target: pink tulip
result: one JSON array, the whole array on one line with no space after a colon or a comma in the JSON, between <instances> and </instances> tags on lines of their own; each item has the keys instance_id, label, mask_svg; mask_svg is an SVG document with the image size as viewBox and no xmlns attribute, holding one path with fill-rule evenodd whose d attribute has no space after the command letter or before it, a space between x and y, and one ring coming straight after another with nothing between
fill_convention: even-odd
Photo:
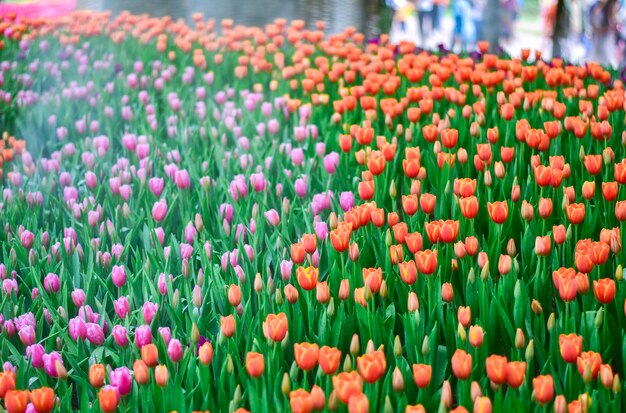
<instances>
[{"instance_id":1,"label":"pink tulip","mask_svg":"<svg viewBox=\"0 0 626 413\"><path fill-rule=\"evenodd\" d=\"M59 291L60 287L60 283L59 279L57 275L52 273L49 273L44 279L44 286L45 290L49 293L56 293Z\"/></svg>"},{"instance_id":2,"label":"pink tulip","mask_svg":"<svg viewBox=\"0 0 626 413\"><path fill-rule=\"evenodd\" d=\"M40 344L34 344L26 348L26 357L30 360L31 364L34 368L44 368L44 361L43 356L44 358L45 351L44 347Z\"/></svg>"},{"instance_id":3,"label":"pink tulip","mask_svg":"<svg viewBox=\"0 0 626 413\"><path fill-rule=\"evenodd\" d=\"M31 248L34 242L34 234L28 230L24 230L20 235L20 241L23 247L27 250Z\"/></svg>"},{"instance_id":4,"label":"pink tulip","mask_svg":"<svg viewBox=\"0 0 626 413\"><path fill-rule=\"evenodd\" d=\"M49 354L43 354L43 360L44 368L47 374L51 377L57 377L58 373L56 367L56 362L59 361L62 365L62 359L59 353L54 351Z\"/></svg>"},{"instance_id":5,"label":"pink tulip","mask_svg":"<svg viewBox=\"0 0 626 413\"><path fill-rule=\"evenodd\" d=\"M182 346L179 340L175 339L172 339L169 343L167 348L168 354L170 358L173 362L179 362L182 358Z\"/></svg>"},{"instance_id":6,"label":"pink tulip","mask_svg":"<svg viewBox=\"0 0 626 413\"><path fill-rule=\"evenodd\" d=\"M166 346L168 346L170 341L172 337L170 328L168 327L159 327L158 331Z\"/></svg>"},{"instance_id":7,"label":"pink tulip","mask_svg":"<svg viewBox=\"0 0 626 413\"><path fill-rule=\"evenodd\" d=\"M132 388L132 379L130 371L127 367L121 367L112 371L109 375L109 380L110 384L118 390L121 396L128 394Z\"/></svg>"},{"instance_id":8,"label":"pink tulip","mask_svg":"<svg viewBox=\"0 0 626 413\"><path fill-rule=\"evenodd\" d=\"M135 331L135 344L140 348L143 346L152 342L152 335L151 330L149 325L142 325L137 327Z\"/></svg>"},{"instance_id":9,"label":"pink tulip","mask_svg":"<svg viewBox=\"0 0 626 413\"><path fill-rule=\"evenodd\" d=\"M116 287L120 288L126 284L127 277L126 274L125 269L123 265L117 266L119 265L114 265L112 269L112 271L111 275L113 283Z\"/></svg>"},{"instance_id":10,"label":"pink tulip","mask_svg":"<svg viewBox=\"0 0 626 413\"><path fill-rule=\"evenodd\" d=\"M114 300L114 306L115 312L118 317L123 320L128 315L130 311L130 307L127 299L125 296L121 296L116 300Z\"/></svg>"},{"instance_id":11,"label":"pink tulip","mask_svg":"<svg viewBox=\"0 0 626 413\"><path fill-rule=\"evenodd\" d=\"M86 323L86 332L87 340L92 344L98 346L102 345L104 342L104 333L102 328L98 324L94 323Z\"/></svg>"},{"instance_id":12,"label":"pink tulip","mask_svg":"<svg viewBox=\"0 0 626 413\"><path fill-rule=\"evenodd\" d=\"M150 302L145 302L142 308L142 313L144 321L147 324L151 324L158 310L158 304L157 304Z\"/></svg>"},{"instance_id":13,"label":"pink tulip","mask_svg":"<svg viewBox=\"0 0 626 413\"><path fill-rule=\"evenodd\" d=\"M280 222L280 218L278 213L275 209L271 209L265 212L264 211L264 215L269 224L273 226L278 226Z\"/></svg>"},{"instance_id":14,"label":"pink tulip","mask_svg":"<svg viewBox=\"0 0 626 413\"><path fill-rule=\"evenodd\" d=\"M78 341L78 339L85 339L87 336L87 329L84 320L79 317L75 317L70 319L68 329L69 327L69 335L74 341Z\"/></svg>"},{"instance_id":15,"label":"pink tulip","mask_svg":"<svg viewBox=\"0 0 626 413\"><path fill-rule=\"evenodd\" d=\"M167 214L168 210L168 206L166 201L164 199L160 199L162 200L155 202L152 209L152 216L154 220L158 222L162 222Z\"/></svg>"},{"instance_id":16,"label":"pink tulip","mask_svg":"<svg viewBox=\"0 0 626 413\"><path fill-rule=\"evenodd\" d=\"M26 346L28 346L34 344L36 337L35 329L30 325L26 325L19 329L18 335L20 339L21 342Z\"/></svg>"},{"instance_id":17,"label":"pink tulip","mask_svg":"<svg viewBox=\"0 0 626 413\"><path fill-rule=\"evenodd\" d=\"M177 170L174 175L174 179L175 183L179 189L188 189L190 186L190 178L188 172L185 170Z\"/></svg>"},{"instance_id":18,"label":"pink tulip","mask_svg":"<svg viewBox=\"0 0 626 413\"><path fill-rule=\"evenodd\" d=\"M194 241L197 236L197 231L192 222L189 222L186 226L184 232L184 237L186 242L192 245Z\"/></svg>"},{"instance_id":19,"label":"pink tulip","mask_svg":"<svg viewBox=\"0 0 626 413\"><path fill-rule=\"evenodd\" d=\"M128 344L128 334L126 328L120 325L115 325L112 330L112 335L117 346L122 347L126 347Z\"/></svg>"}]
</instances>

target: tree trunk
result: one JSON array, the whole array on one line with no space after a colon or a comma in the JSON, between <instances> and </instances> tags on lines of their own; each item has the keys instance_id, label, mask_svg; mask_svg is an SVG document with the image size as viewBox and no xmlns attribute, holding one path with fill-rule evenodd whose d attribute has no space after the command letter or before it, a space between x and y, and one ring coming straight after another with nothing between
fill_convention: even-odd
<instances>
[{"instance_id":1,"label":"tree trunk","mask_svg":"<svg viewBox=\"0 0 626 413\"><path fill-rule=\"evenodd\" d=\"M500 28L502 23L501 8L500 0L488 0L486 5L483 23L485 38L489 43L491 52L498 52L499 48L499 40L501 36L501 32Z\"/></svg>"}]
</instances>

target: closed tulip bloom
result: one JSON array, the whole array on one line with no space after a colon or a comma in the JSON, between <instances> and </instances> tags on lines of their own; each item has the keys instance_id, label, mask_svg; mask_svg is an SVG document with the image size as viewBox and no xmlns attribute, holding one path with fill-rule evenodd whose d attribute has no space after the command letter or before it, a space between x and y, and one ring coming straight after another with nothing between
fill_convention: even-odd
<instances>
[{"instance_id":1,"label":"closed tulip bloom","mask_svg":"<svg viewBox=\"0 0 626 413\"><path fill-rule=\"evenodd\" d=\"M354 395L362 394L363 388L363 380L357 371L353 371L349 372L344 372L332 377L333 386L337 396L342 403L347 404Z\"/></svg>"},{"instance_id":2,"label":"closed tulip bloom","mask_svg":"<svg viewBox=\"0 0 626 413\"><path fill-rule=\"evenodd\" d=\"M310 413L313 409L313 400L310 394L306 390L302 389L298 389L289 393L290 406L293 413Z\"/></svg>"},{"instance_id":3,"label":"closed tulip bloom","mask_svg":"<svg viewBox=\"0 0 626 413\"><path fill-rule=\"evenodd\" d=\"M515 362L508 362L506 366L506 379L507 383L510 387L515 388L520 387L524 381L526 372L526 362L513 361Z\"/></svg>"},{"instance_id":4,"label":"closed tulip bloom","mask_svg":"<svg viewBox=\"0 0 626 413\"><path fill-rule=\"evenodd\" d=\"M30 401L38 413L48 413L52 411L54 407L56 400L55 394L53 389L49 387L41 387L30 392Z\"/></svg>"},{"instance_id":5,"label":"closed tulip bloom","mask_svg":"<svg viewBox=\"0 0 626 413\"><path fill-rule=\"evenodd\" d=\"M560 352L562 357L564 361L568 363L575 363L582 350L582 336L577 335L574 333L566 335L562 333L559 337L559 342Z\"/></svg>"},{"instance_id":6,"label":"closed tulip bloom","mask_svg":"<svg viewBox=\"0 0 626 413\"><path fill-rule=\"evenodd\" d=\"M595 381L600 371L600 368L602 363L602 359L600 354L592 351L587 351L580 354L577 359L577 367L580 374L583 379L586 383L590 383L591 381Z\"/></svg>"},{"instance_id":7,"label":"closed tulip bloom","mask_svg":"<svg viewBox=\"0 0 626 413\"><path fill-rule=\"evenodd\" d=\"M554 397L554 381L552 375L541 375L533 378L533 388L536 399L538 403L543 405L551 402Z\"/></svg>"},{"instance_id":8,"label":"closed tulip bloom","mask_svg":"<svg viewBox=\"0 0 626 413\"><path fill-rule=\"evenodd\" d=\"M586 155L584 158L584 165L588 172L592 175L597 175L601 170L603 164L602 155Z\"/></svg>"},{"instance_id":9,"label":"closed tulip bloom","mask_svg":"<svg viewBox=\"0 0 626 413\"><path fill-rule=\"evenodd\" d=\"M150 367L155 367L158 363L158 348L153 344L148 344L141 347L141 357L144 362Z\"/></svg>"},{"instance_id":10,"label":"closed tulip bloom","mask_svg":"<svg viewBox=\"0 0 626 413\"><path fill-rule=\"evenodd\" d=\"M103 387L106 376L106 372L105 368L103 364L95 364L90 366L89 371L89 381L92 386L98 388Z\"/></svg>"},{"instance_id":11,"label":"closed tulip bloom","mask_svg":"<svg viewBox=\"0 0 626 413\"><path fill-rule=\"evenodd\" d=\"M222 317L220 321L222 334L226 337L232 337L235 333L236 328L236 324L235 319L233 315L227 315L229 316Z\"/></svg>"},{"instance_id":12,"label":"closed tulip bloom","mask_svg":"<svg viewBox=\"0 0 626 413\"><path fill-rule=\"evenodd\" d=\"M6 371L4 372L0 372L0 399L4 398L7 393L15 389L16 385L15 373L11 371Z\"/></svg>"},{"instance_id":13,"label":"closed tulip bloom","mask_svg":"<svg viewBox=\"0 0 626 413\"><path fill-rule=\"evenodd\" d=\"M416 281L417 277L417 268L415 262L411 260L407 262L402 262L398 263L398 267L400 276L403 282L408 285L412 285Z\"/></svg>"},{"instance_id":14,"label":"closed tulip bloom","mask_svg":"<svg viewBox=\"0 0 626 413\"><path fill-rule=\"evenodd\" d=\"M301 264L304 262L306 251L305 251L303 243L295 243L291 245L291 260L296 264Z\"/></svg>"},{"instance_id":15,"label":"closed tulip bloom","mask_svg":"<svg viewBox=\"0 0 626 413\"><path fill-rule=\"evenodd\" d=\"M322 282L319 282L316 287L316 298L319 303L326 304L330 299L330 290L326 281Z\"/></svg>"},{"instance_id":16,"label":"closed tulip bloom","mask_svg":"<svg viewBox=\"0 0 626 413\"><path fill-rule=\"evenodd\" d=\"M385 354L381 351L373 351L357 358L357 367L359 372L365 381L369 383L373 383L385 375L386 371L386 359Z\"/></svg>"},{"instance_id":17,"label":"closed tulip bloom","mask_svg":"<svg viewBox=\"0 0 626 413\"><path fill-rule=\"evenodd\" d=\"M133 364L133 373L135 380L139 385L143 385L148 383L150 377L148 367L144 361L138 358Z\"/></svg>"},{"instance_id":18,"label":"closed tulip bloom","mask_svg":"<svg viewBox=\"0 0 626 413\"><path fill-rule=\"evenodd\" d=\"M486 371L490 381L497 385L504 384L507 380L507 369L508 361L506 357L497 355L492 355L486 358Z\"/></svg>"},{"instance_id":19,"label":"closed tulip bloom","mask_svg":"<svg viewBox=\"0 0 626 413\"><path fill-rule=\"evenodd\" d=\"M469 332L469 341L471 346L475 348L479 348L482 344L483 343L484 333L482 327L474 325L470 327Z\"/></svg>"},{"instance_id":20,"label":"closed tulip bloom","mask_svg":"<svg viewBox=\"0 0 626 413\"><path fill-rule=\"evenodd\" d=\"M593 282L595 296L598 301L603 304L607 304L614 300L616 290L616 286L614 280L608 278L604 278Z\"/></svg>"},{"instance_id":21,"label":"closed tulip bloom","mask_svg":"<svg viewBox=\"0 0 626 413\"><path fill-rule=\"evenodd\" d=\"M459 322L463 327L467 328L471 322L471 308L469 307L460 306L458 309L457 314L457 318Z\"/></svg>"},{"instance_id":22,"label":"closed tulip bloom","mask_svg":"<svg viewBox=\"0 0 626 413\"><path fill-rule=\"evenodd\" d=\"M405 413L426 413L426 410L423 405L419 404L417 405L407 405L405 411Z\"/></svg>"},{"instance_id":23,"label":"closed tulip bloom","mask_svg":"<svg viewBox=\"0 0 626 413\"><path fill-rule=\"evenodd\" d=\"M452 301L454 297L454 293L452 285L449 283L445 283L443 284L442 285L442 300L447 303L453 302Z\"/></svg>"},{"instance_id":24,"label":"closed tulip bloom","mask_svg":"<svg viewBox=\"0 0 626 413\"><path fill-rule=\"evenodd\" d=\"M211 364L213 357L214 352L213 347L210 342L205 342L205 343L201 345L198 351L198 357L201 363L206 366L210 364Z\"/></svg>"},{"instance_id":25,"label":"closed tulip bloom","mask_svg":"<svg viewBox=\"0 0 626 413\"><path fill-rule=\"evenodd\" d=\"M417 212L418 208L418 198L416 194L412 194L407 196L405 195L402 196L402 206L405 213L410 216L414 215Z\"/></svg>"},{"instance_id":26,"label":"closed tulip bloom","mask_svg":"<svg viewBox=\"0 0 626 413\"><path fill-rule=\"evenodd\" d=\"M241 289L238 285L232 284L229 286L228 293L228 298L229 302L232 306L236 307L240 304L241 300Z\"/></svg>"},{"instance_id":27,"label":"closed tulip bloom","mask_svg":"<svg viewBox=\"0 0 626 413\"><path fill-rule=\"evenodd\" d=\"M567 205L566 210L567 217L570 223L575 224L580 224L584 220L585 216L585 204L581 203L574 203Z\"/></svg>"},{"instance_id":28,"label":"closed tulip bloom","mask_svg":"<svg viewBox=\"0 0 626 413\"><path fill-rule=\"evenodd\" d=\"M319 275L319 269L315 267L298 267L296 270L296 274L299 286L306 291L312 290L316 287Z\"/></svg>"},{"instance_id":29,"label":"closed tulip bloom","mask_svg":"<svg viewBox=\"0 0 626 413\"><path fill-rule=\"evenodd\" d=\"M418 388L423 388L427 387L430 383L432 375L432 366L425 364L414 364L412 367L414 381Z\"/></svg>"},{"instance_id":30,"label":"closed tulip bloom","mask_svg":"<svg viewBox=\"0 0 626 413\"><path fill-rule=\"evenodd\" d=\"M551 248L551 238L548 236L538 236L537 238L536 236L535 247L535 254L539 256L545 256L549 255Z\"/></svg>"},{"instance_id":31,"label":"closed tulip bloom","mask_svg":"<svg viewBox=\"0 0 626 413\"><path fill-rule=\"evenodd\" d=\"M605 200L609 202L615 200L618 194L618 183L616 182L602 182L602 193Z\"/></svg>"},{"instance_id":32,"label":"closed tulip bloom","mask_svg":"<svg viewBox=\"0 0 626 413\"><path fill-rule=\"evenodd\" d=\"M341 223L335 230L331 231L330 236L331 244L337 252L343 252L349 248L349 243L351 232L351 225L346 223Z\"/></svg>"},{"instance_id":33,"label":"closed tulip bloom","mask_svg":"<svg viewBox=\"0 0 626 413\"><path fill-rule=\"evenodd\" d=\"M330 375L334 374L338 369L341 356L341 351L336 348L332 348L328 346L324 346L319 350L318 359L319 365L322 370L325 374Z\"/></svg>"},{"instance_id":34,"label":"closed tulip bloom","mask_svg":"<svg viewBox=\"0 0 626 413\"><path fill-rule=\"evenodd\" d=\"M167 214L168 210L168 206L166 201L162 199L162 200L156 202L153 206L152 211L152 215L153 219L157 222L162 222Z\"/></svg>"},{"instance_id":35,"label":"closed tulip bloom","mask_svg":"<svg viewBox=\"0 0 626 413\"><path fill-rule=\"evenodd\" d=\"M125 367L121 367L112 371L109 376L109 383L116 388L119 392L122 397L129 394L132 388L132 378L129 369Z\"/></svg>"},{"instance_id":36,"label":"closed tulip bloom","mask_svg":"<svg viewBox=\"0 0 626 413\"><path fill-rule=\"evenodd\" d=\"M381 284L383 279L382 276L382 268L362 268L362 277L365 285L369 287L372 293L377 294L380 290Z\"/></svg>"},{"instance_id":37,"label":"closed tulip bloom","mask_svg":"<svg viewBox=\"0 0 626 413\"><path fill-rule=\"evenodd\" d=\"M415 259L419 272L426 275L434 274L437 266L437 251L429 250L424 251L418 251L415 255Z\"/></svg>"},{"instance_id":38,"label":"closed tulip bloom","mask_svg":"<svg viewBox=\"0 0 626 413\"><path fill-rule=\"evenodd\" d=\"M29 403L29 392L26 390L10 390L4 397L4 405L7 413L24 413L26 410Z\"/></svg>"},{"instance_id":39,"label":"closed tulip bloom","mask_svg":"<svg viewBox=\"0 0 626 413\"><path fill-rule=\"evenodd\" d=\"M489 202L487 203L488 211L490 217L493 222L497 224L502 224L507 220L508 216L508 212L509 210L507 201L498 201L493 203Z\"/></svg>"},{"instance_id":40,"label":"closed tulip bloom","mask_svg":"<svg viewBox=\"0 0 626 413\"><path fill-rule=\"evenodd\" d=\"M154 376L155 374L155 380L156 384L160 387L166 387L169 379L169 373L166 365L158 365L155 369Z\"/></svg>"},{"instance_id":41,"label":"closed tulip bloom","mask_svg":"<svg viewBox=\"0 0 626 413\"><path fill-rule=\"evenodd\" d=\"M369 401L366 395L362 393L359 393L354 395L349 399L348 404L348 413L369 413Z\"/></svg>"},{"instance_id":42,"label":"closed tulip bloom","mask_svg":"<svg viewBox=\"0 0 626 413\"><path fill-rule=\"evenodd\" d=\"M425 193L420 196L420 206L423 212L427 215L429 215L433 213L437 199L435 195Z\"/></svg>"},{"instance_id":43,"label":"closed tulip bloom","mask_svg":"<svg viewBox=\"0 0 626 413\"><path fill-rule=\"evenodd\" d=\"M98 393L98 399L101 410L106 413L110 413L116 411L119 404L120 396L119 392L114 386L107 385L101 389Z\"/></svg>"},{"instance_id":44,"label":"closed tulip bloom","mask_svg":"<svg viewBox=\"0 0 626 413\"><path fill-rule=\"evenodd\" d=\"M479 205L478 201L476 197L472 195L468 197L459 199L459 207L462 215L467 219L472 219L476 217L478 213L479 209Z\"/></svg>"},{"instance_id":45,"label":"closed tulip bloom","mask_svg":"<svg viewBox=\"0 0 626 413\"><path fill-rule=\"evenodd\" d=\"M288 321L287 317L285 313L282 312L278 314L269 314L263 324L263 330L266 336L270 339L275 342L281 342L285 337L287 333L288 329Z\"/></svg>"},{"instance_id":46,"label":"closed tulip bloom","mask_svg":"<svg viewBox=\"0 0 626 413\"><path fill-rule=\"evenodd\" d=\"M260 377L263 373L265 365L264 358L262 354L255 352L248 352L246 355L246 369L249 375L255 378Z\"/></svg>"},{"instance_id":47,"label":"closed tulip bloom","mask_svg":"<svg viewBox=\"0 0 626 413\"><path fill-rule=\"evenodd\" d=\"M460 380L464 380L470 377L472 370L472 356L463 350L457 349L454 354L451 360L452 369L455 376Z\"/></svg>"},{"instance_id":48,"label":"closed tulip bloom","mask_svg":"<svg viewBox=\"0 0 626 413\"><path fill-rule=\"evenodd\" d=\"M177 339L172 339L169 343L167 347L167 349L168 355L173 362L179 362L182 358L183 353L182 346L179 340Z\"/></svg>"},{"instance_id":49,"label":"closed tulip bloom","mask_svg":"<svg viewBox=\"0 0 626 413\"><path fill-rule=\"evenodd\" d=\"M481 397L477 397L474 402L473 411L475 413L491 413L492 411L492 405L491 401L488 397L482 396Z\"/></svg>"},{"instance_id":50,"label":"closed tulip bloom","mask_svg":"<svg viewBox=\"0 0 626 413\"><path fill-rule=\"evenodd\" d=\"M299 344L298 343L294 344L294 357L297 364L301 369L306 371L310 370L316 366L318 362L319 352L319 348L317 344L313 344L304 342Z\"/></svg>"}]
</instances>

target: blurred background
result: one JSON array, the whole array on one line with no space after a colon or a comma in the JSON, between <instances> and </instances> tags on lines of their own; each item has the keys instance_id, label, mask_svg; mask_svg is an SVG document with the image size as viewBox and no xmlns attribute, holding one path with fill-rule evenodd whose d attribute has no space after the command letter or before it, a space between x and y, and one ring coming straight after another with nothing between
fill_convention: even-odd
<instances>
[{"instance_id":1,"label":"blurred background","mask_svg":"<svg viewBox=\"0 0 626 413\"><path fill-rule=\"evenodd\" d=\"M338 32L351 25L371 39L383 34L389 34L393 42L410 40L420 47L430 49L443 48L457 52L473 52L479 40L489 40L493 51L502 51L518 57L522 48L538 49L545 58L557 56L576 63L594 60L606 65L623 66L626 61L626 0L0 0L0 14L3 7L30 7L30 13L35 13L50 14L62 13L69 9L111 10L115 14L127 10L134 14L147 13L154 16L169 16L190 20L193 13L200 12L207 18L221 19L232 18L236 24L263 26L278 17L289 19L304 19L312 28L317 20L325 20L327 33Z\"/></svg>"}]
</instances>

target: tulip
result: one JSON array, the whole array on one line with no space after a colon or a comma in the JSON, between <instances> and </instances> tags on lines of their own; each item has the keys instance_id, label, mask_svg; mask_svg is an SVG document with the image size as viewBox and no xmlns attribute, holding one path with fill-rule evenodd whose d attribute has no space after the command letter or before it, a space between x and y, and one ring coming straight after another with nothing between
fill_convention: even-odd
<instances>
[{"instance_id":1,"label":"tulip","mask_svg":"<svg viewBox=\"0 0 626 413\"><path fill-rule=\"evenodd\" d=\"M574 363L577 359L582 350L582 337L575 334L561 334L559 337L559 342L560 352L562 357L565 362L570 363Z\"/></svg>"},{"instance_id":2,"label":"tulip","mask_svg":"<svg viewBox=\"0 0 626 413\"><path fill-rule=\"evenodd\" d=\"M263 373L265 365L264 358L262 354L254 352L248 352L246 355L246 369L248 373L251 377L256 378L260 377Z\"/></svg>"},{"instance_id":3,"label":"tulip","mask_svg":"<svg viewBox=\"0 0 626 413\"><path fill-rule=\"evenodd\" d=\"M48 387L41 387L41 388L31 391L29 397L30 397L30 401L38 413L48 413L52 411L54 407L56 400L55 394L53 389Z\"/></svg>"},{"instance_id":4,"label":"tulip","mask_svg":"<svg viewBox=\"0 0 626 413\"><path fill-rule=\"evenodd\" d=\"M427 387L430 383L432 375L432 366L425 364L415 364L412 366L413 372L413 377L416 384L418 388L423 388Z\"/></svg>"},{"instance_id":5,"label":"tulip","mask_svg":"<svg viewBox=\"0 0 626 413\"><path fill-rule=\"evenodd\" d=\"M533 378L533 388L535 396L537 402L543 405L551 402L554 397L554 381L551 375L541 375Z\"/></svg>"},{"instance_id":6,"label":"tulip","mask_svg":"<svg viewBox=\"0 0 626 413\"><path fill-rule=\"evenodd\" d=\"M336 394L340 401L347 404L354 395L362 394L363 386L362 377L355 371L350 372L342 372L332 378L332 381Z\"/></svg>"},{"instance_id":7,"label":"tulip","mask_svg":"<svg viewBox=\"0 0 626 413\"><path fill-rule=\"evenodd\" d=\"M386 372L386 361L385 354L381 351L374 351L357 358L357 367L359 372L365 381L372 384L382 377L383 377Z\"/></svg>"},{"instance_id":8,"label":"tulip","mask_svg":"<svg viewBox=\"0 0 626 413\"><path fill-rule=\"evenodd\" d=\"M89 381L92 386L98 388L103 387L106 375L106 371L104 365L100 364L95 364L90 366L89 371Z\"/></svg>"},{"instance_id":9,"label":"tulip","mask_svg":"<svg viewBox=\"0 0 626 413\"><path fill-rule=\"evenodd\" d=\"M497 355L492 355L487 357L486 362L486 368L487 374L491 382L497 385L504 384L507 380L508 369L507 371L508 362L506 357Z\"/></svg>"},{"instance_id":10,"label":"tulip","mask_svg":"<svg viewBox=\"0 0 626 413\"><path fill-rule=\"evenodd\" d=\"M607 304L613 301L616 291L616 286L614 280L608 278L604 278L593 282L595 296L598 301L603 304Z\"/></svg>"},{"instance_id":11,"label":"tulip","mask_svg":"<svg viewBox=\"0 0 626 413\"><path fill-rule=\"evenodd\" d=\"M452 368L454 374L458 379L463 380L467 379L471 375L472 367L472 356L461 349L457 349L454 354L451 360Z\"/></svg>"},{"instance_id":12,"label":"tulip","mask_svg":"<svg viewBox=\"0 0 626 413\"><path fill-rule=\"evenodd\" d=\"M7 413L24 413L26 410L29 403L30 396L28 391L20 390L12 390L8 391L4 398L4 403Z\"/></svg>"}]
</instances>

